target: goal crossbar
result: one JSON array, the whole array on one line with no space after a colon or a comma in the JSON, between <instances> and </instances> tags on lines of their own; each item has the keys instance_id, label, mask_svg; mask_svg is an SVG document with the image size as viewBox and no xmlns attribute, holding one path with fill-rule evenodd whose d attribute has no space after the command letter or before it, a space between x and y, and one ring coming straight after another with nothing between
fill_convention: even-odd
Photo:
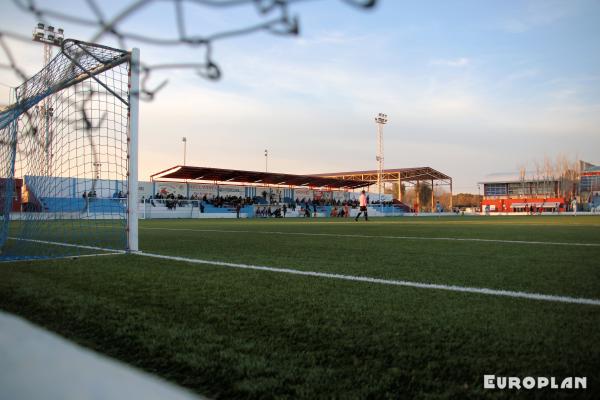
<instances>
[{"instance_id":1,"label":"goal crossbar","mask_svg":"<svg viewBox=\"0 0 600 400\"><path fill-rule=\"evenodd\" d=\"M117 94L105 84L96 78L95 76L113 68L121 64L131 61L131 53L122 50L72 39L67 39L62 42L61 49L61 53L47 65L51 69L53 63L58 63L60 55L62 55L79 68L80 72L76 74L69 75L40 92L31 94L31 95L8 106L0 114L0 129L4 129L8 124L16 119L40 102L49 96L62 90L82 82L89 78L95 79L98 83L126 104L129 105L128 101ZM75 47L99 63L95 68L88 70L76 59L78 58L73 50ZM115 57L105 60L100 59L87 50L85 46L90 46L104 49L116 53ZM15 89L17 93L26 91L29 84L29 86L44 79L44 69Z\"/></svg>"}]
</instances>

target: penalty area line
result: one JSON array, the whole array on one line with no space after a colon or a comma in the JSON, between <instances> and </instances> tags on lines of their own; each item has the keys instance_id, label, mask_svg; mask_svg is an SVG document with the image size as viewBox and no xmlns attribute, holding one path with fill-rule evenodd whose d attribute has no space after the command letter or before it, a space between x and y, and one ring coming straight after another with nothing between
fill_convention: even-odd
<instances>
[{"instance_id":1,"label":"penalty area line","mask_svg":"<svg viewBox=\"0 0 600 400\"><path fill-rule=\"evenodd\" d=\"M527 292L463 286L438 284L399 280L392 280L362 276L358 276L330 273L264 266L198 259L141 252L137 252L136 255L160 259L207 265L212 265L231 268L262 271L323 278L397 286L425 289L443 290L447 291L469 293L526 299L553 302L588 305L600 306L600 299L595 299L534 293Z\"/></svg>"}]
</instances>

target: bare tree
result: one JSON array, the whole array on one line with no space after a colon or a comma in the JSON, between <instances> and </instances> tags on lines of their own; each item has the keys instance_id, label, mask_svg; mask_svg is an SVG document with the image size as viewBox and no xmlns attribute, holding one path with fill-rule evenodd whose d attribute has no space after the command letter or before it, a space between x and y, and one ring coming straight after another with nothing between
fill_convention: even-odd
<instances>
[{"instance_id":1,"label":"bare tree","mask_svg":"<svg viewBox=\"0 0 600 400\"><path fill-rule=\"evenodd\" d=\"M562 153L558 153L553 160L550 156L545 155L542 161L535 159L532 161L533 165L533 185L531 189L532 194L538 195L552 191L557 195L569 199L578 195L578 185L583 167L583 162L579 160L578 154L573 159ZM523 183L526 179L526 173L525 164L518 165L520 179ZM558 187L552 187L551 182L558 182Z\"/></svg>"},{"instance_id":2,"label":"bare tree","mask_svg":"<svg viewBox=\"0 0 600 400\"><path fill-rule=\"evenodd\" d=\"M521 190L520 197L526 197L525 185L526 169L526 165L522 163L518 165L519 173L519 177L521 184Z\"/></svg>"},{"instance_id":3,"label":"bare tree","mask_svg":"<svg viewBox=\"0 0 600 400\"><path fill-rule=\"evenodd\" d=\"M543 171L542 164L536 159L534 159L533 164L534 164L535 174L534 180L535 182L535 194L538 195L540 191L539 184L542 174L542 169Z\"/></svg>"},{"instance_id":4,"label":"bare tree","mask_svg":"<svg viewBox=\"0 0 600 400\"><path fill-rule=\"evenodd\" d=\"M544 175L544 193L550 193L550 188L555 180L554 171L555 169L552 160L545 154L543 163ZM552 192L557 192L553 187Z\"/></svg>"}]
</instances>

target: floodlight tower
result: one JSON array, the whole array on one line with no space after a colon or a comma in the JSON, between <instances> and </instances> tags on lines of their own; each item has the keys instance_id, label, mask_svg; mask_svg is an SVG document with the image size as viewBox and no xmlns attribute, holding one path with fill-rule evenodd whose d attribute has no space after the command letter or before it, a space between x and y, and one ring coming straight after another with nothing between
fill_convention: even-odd
<instances>
[{"instance_id":1,"label":"floodlight tower","mask_svg":"<svg viewBox=\"0 0 600 400\"><path fill-rule=\"evenodd\" d=\"M266 149L264 150L265 162L265 172L268 172L268 149Z\"/></svg>"},{"instance_id":2,"label":"floodlight tower","mask_svg":"<svg viewBox=\"0 0 600 400\"><path fill-rule=\"evenodd\" d=\"M183 159L183 165L186 166L186 161L187 143L187 138L185 137L183 137L182 140L184 146Z\"/></svg>"},{"instance_id":3,"label":"floodlight tower","mask_svg":"<svg viewBox=\"0 0 600 400\"><path fill-rule=\"evenodd\" d=\"M375 121L377 126L377 138L378 152L376 158L378 162L378 172L377 179L379 200L381 211L382 209L382 182L384 166L384 152L383 129L383 125L387 124L388 120L387 114L380 113L375 117Z\"/></svg>"},{"instance_id":4,"label":"floodlight tower","mask_svg":"<svg viewBox=\"0 0 600 400\"><path fill-rule=\"evenodd\" d=\"M55 30L55 26L47 25L39 22L33 31L32 40L38 42L43 43L43 47L44 67L48 65L52 57L52 46L61 46L64 39L64 31L61 27ZM51 148L52 139L51 124L51 119L54 111L51 105L51 99L49 95L39 103L38 110L40 116L38 128L39 132L43 132L45 137L45 144L47 163L49 174L51 170L51 159L52 155ZM45 76L42 77L47 85L50 79L48 68L44 68Z\"/></svg>"}]
</instances>

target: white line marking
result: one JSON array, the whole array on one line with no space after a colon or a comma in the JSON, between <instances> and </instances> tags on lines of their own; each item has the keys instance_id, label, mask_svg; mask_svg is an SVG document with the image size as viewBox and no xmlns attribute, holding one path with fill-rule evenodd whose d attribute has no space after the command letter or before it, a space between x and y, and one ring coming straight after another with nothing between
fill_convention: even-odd
<instances>
[{"instance_id":1,"label":"white line marking","mask_svg":"<svg viewBox=\"0 0 600 400\"><path fill-rule=\"evenodd\" d=\"M409 240L425 240L448 241L465 241L482 242L497 243L518 244L541 245L575 246L590 247L600 247L600 243L555 242L535 241L511 240L474 238L431 237L405 236L377 235L347 234L321 233L295 232L271 231L235 230L203 229L183 228L161 228L141 227L138 229L149 230L184 231L212 233L242 233L259 234L282 235L312 236L329 237L362 238Z\"/></svg>"},{"instance_id":2,"label":"white line marking","mask_svg":"<svg viewBox=\"0 0 600 400\"><path fill-rule=\"evenodd\" d=\"M472 287L467 287L452 285L435 284L400 280L390 280L379 278L309 271L234 263L218 261L197 259L148 253L140 251L133 254L149 257L198 264L211 265L242 269L284 273L296 275L317 277L388 285L441 290L499 296L517 298L521 298L545 301L600 306L600 299L578 298L566 296L550 295L526 292ZM77 247L89 249L94 249L112 252L115 254L126 254L125 250L117 250L98 247L71 244L30 239L18 239L48 244L59 245L69 247Z\"/></svg>"},{"instance_id":3,"label":"white line marking","mask_svg":"<svg viewBox=\"0 0 600 400\"><path fill-rule=\"evenodd\" d=\"M118 255L121 253L117 253L111 252L110 253L95 253L91 254L71 255L54 257L38 258L28 258L8 260L0 260L0 263L25 262L45 261L63 259L76 259L84 257L110 256Z\"/></svg>"},{"instance_id":4,"label":"white line marking","mask_svg":"<svg viewBox=\"0 0 600 400\"><path fill-rule=\"evenodd\" d=\"M143 252L138 252L139 255L148 257L199 264L213 265L232 268L273 272L316 277L390 285L428 289L432 289L499 296L530 299L544 301L600 306L600 299L578 298L566 296L549 295L537 293L472 287L467 287L452 285L434 284L400 280L391 280L362 276L357 276L291 269L261 266L217 261L197 259L156 254Z\"/></svg>"},{"instance_id":5,"label":"white line marking","mask_svg":"<svg viewBox=\"0 0 600 400\"><path fill-rule=\"evenodd\" d=\"M111 252L119 254L126 253L126 250L120 250L100 247L94 246L83 245L60 242L48 241L32 239L28 239L12 237L7 238L14 240L26 241L36 243L44 244L48 244L66 247L72 247L85 249L96 250Z\"/></svg>"}]
</instances>

